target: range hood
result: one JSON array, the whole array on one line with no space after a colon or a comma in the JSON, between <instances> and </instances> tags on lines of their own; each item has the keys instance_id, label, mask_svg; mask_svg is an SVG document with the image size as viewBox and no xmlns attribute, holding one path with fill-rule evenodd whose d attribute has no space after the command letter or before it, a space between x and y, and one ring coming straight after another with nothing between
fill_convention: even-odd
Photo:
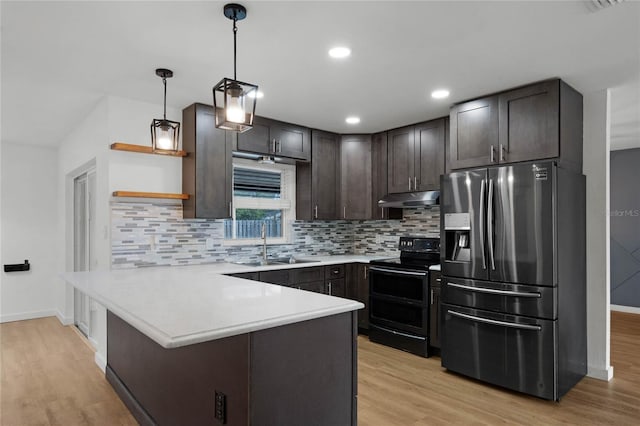
<instances>
[{"instance_id":1,"label":"range hood","mask_svg":"<svg viewBox=\"0 0 640 426\"><path fill-rule=\"evenodd\" d=\"M421 207L437 205L439 204L440 191L424 191L422 192L400 193L387 195L378 201L378 206L386 208L402 208Z\"/></svg>"}]
</instances>

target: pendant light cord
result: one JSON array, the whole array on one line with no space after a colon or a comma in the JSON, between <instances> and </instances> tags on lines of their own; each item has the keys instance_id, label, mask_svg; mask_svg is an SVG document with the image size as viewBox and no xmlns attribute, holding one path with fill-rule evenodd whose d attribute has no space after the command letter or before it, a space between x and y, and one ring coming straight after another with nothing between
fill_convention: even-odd
<instances>
[{"instance_id":1,"label":"pendant light cord","mask_svg":"<svg viewBox=\"0 0 640 426\"><path fill-rule=\"evenodd\" d=\"M237 46L236 48L237 28L236 24L237 22L237 18L234 13L233 21L233 25L234 45L234 80L238 81L237 80L236 69Z\"/></svg>"},{"instance_id":2,"label":"pendant light cord","mask_svg":"<svg viewBox=\"0 0 640 426\"><path fill-rule=\"evenodd\" d=\"M167 90L166 77L163 77L162 80L163 80L164 90L164 120L166 120L166 92Z\"/></svg>"}]
</instances>

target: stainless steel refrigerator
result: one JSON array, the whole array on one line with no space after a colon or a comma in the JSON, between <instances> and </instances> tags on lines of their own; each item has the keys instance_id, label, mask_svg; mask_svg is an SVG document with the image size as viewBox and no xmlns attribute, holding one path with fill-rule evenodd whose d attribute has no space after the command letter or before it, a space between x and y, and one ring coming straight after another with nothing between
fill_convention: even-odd
<instances>
[{"instance_id":1,"label":"stainless steel refrigerator","mask_svg":"<svg viewBox=\"0 0 640 426\"><path fill-rule=\"evenodd\" d=\"M558 400L586 374L587 365L586 352L585 176L560 168L553 160L455 172L443 176L441 184L442 344L441 354L442 365L449 370L504 387L547 399Z\"/></svg>"}]
</instances>

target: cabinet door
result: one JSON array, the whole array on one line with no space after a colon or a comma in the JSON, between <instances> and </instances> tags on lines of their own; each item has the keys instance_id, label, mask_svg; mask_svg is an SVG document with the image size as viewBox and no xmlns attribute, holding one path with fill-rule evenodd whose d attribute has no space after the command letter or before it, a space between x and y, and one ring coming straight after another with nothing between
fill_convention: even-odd
<instances>
[{"instance_id":1,"label":"cabinet door","mask_svg":"<svg viewBox=\"0 0 640 426\"><path fill-rule=\"evenodd\" d=\"M417 176L416 182L417 184L416 190L422 191L439 189L440 185L440 175L444 173L445 159L445 119L438 119L423 123L415 126L415 172Z\"/></svg>"},{"instance_id":2,"label":"cabinet door","mask_svg":"<svg viewBox=\"0 0 640 426\"><path fill-rule=\"evenodd\" d=\"M260 153L263 154L272 154L275 148L273 140L270 132L271 120L261 117L255 116L254 121L253 128L245 132L237 134L237 151Z\"/></svg>"},{"instance_id":3,"label":"cabinet door","mask_svg":"<svg viewBox=\"0 0 640 426\"><path fill-rule=\"evenodd\" d=\"M324 267L320 266L318 267L296 268L290 270L290 282L294 285L298 285L302 283L317 281L323 281L325 277Z\"/></svg>"},{"instance_id":4,"label":"cabinet door","mask_svg":"<svg viewBox=\"0 0 640 426\"><path fill-rule=\"evenodd\" d=\"M327 281L327 294L338 297L346 297L346 290L345 281L344 277L339 279L332 279Z\"/></svg>"},{"instance_id":5,"label":"cabinet door","mask_svg":"<svg viewBox=\"0 0 640 426\"><path fill-rule=\"evenodd\" d=\"M339 192L339 150L340 142L339 135L327 132L312 130L312 152L311 171L312 215L313 219L330 220L338 218Z\"/></svg>"},{"instance_id":6,"label":"cabinet door","mask_svg":"<svg viewBox=\"0 0 640 426\"><path fill-rule=\"evenodd\" d=\"M232 196L232 144L231 135L226 131L215 128L214 112L212 106L201 104L193 104L183 110L183 148L188 154L182 161L182 172L183 192L191 195L189 199L183 202L183 218L198 218L217 219L230 217Z\"/></svg>"},{"instance_id":7,"label":"cabinet door","mask_svg":"<svg viewBox=\"0 0 640 426\"><path fill-rule=\"evenodd\" d=\"M387 164L387 132L383 132L372 135L372 176L371 180L372 184L372 219L402 219L402 209L395 209L383 208L378 206L378 201L388 194L387 187L387 173L388 169Z\"/></svg>"},{"instance_id":8,"label":"cabinet door","mask_svg":"<svg viewBox=\"0 0 640 426\"><path fill-rule=\"evenodd\" d=\"M466 168L493 164L497 163L498 135L498 96L493 96L456 105L450 110L450 134L449 153L450 169Z\"/></svg>"},{"instance_id":9,"label":"cabinet door","mask_svg":"<svg viewBox=\"0 0 640 426\"><path fill-rule=\"evenodd\" d=\"M440 348L440 335L441 323L440 305L441 283L441 274L438 272L430 271L430 294L429 317L429 344L431 347Z\"/></svg>"},{"instance_id":10,"label":"cabinet door","mask_svg":"<svg viewBox=\"0 0 640 426\"><path fill-rule=\"evenodd\" d=\"M270 127L270 136L275 145L275 154L286 157L299 159L307 161L311 159L311 151L310 130L307 128L273 120Z\"/></svg>"},{"instance_id":11,"label":"cabinet door","mask_svg":"<svg viewBox=\"0 0 640 426\"><path fill-rule=\"evenodd\" d=\"M372 194L371 189L371 135L347 135L342 137L340 148L341 166L340 168L341 180L340 190L341 198L339 217L346 219L370 219L372 214L371 209L371 198Z\"/></svg>"},{"instance_id":12,"label":"cabinet door","mask_svg":"<svg viewBox=\"0 0 640 426\"><path fill-rule=\"evenodd\" d=\"M559 80L553 80L510 91L499 95L499 162L504 163L542 159L560 156L559 147Z\"/></svg>"},{"instance_id":13,"label":"cabinet door","mask_svg":"<svg viewBox=\"0 0 640 426\"><path fill-rule=\"evenodd\" d=\"M358 310L358 328L368 330L369 326L369 289L368 272L369 266L364 264L354 263L348 265L347 271L346 290L346 297L360 302L364 304L365 308Z\"/></svg>"},{"instance_id":14,"label":"cabinet door","mask_svg":"<svg viewBox=\"0 0 640 426\"><path fill-rule=\"evenodd\" d=\"M388 193L394 193L409 192L413 190L414 168L414 150L415 130L413 125L401 128L392 130L388 132L388 153L387 157L388 165Z\"/></svg>"}]
</instances>

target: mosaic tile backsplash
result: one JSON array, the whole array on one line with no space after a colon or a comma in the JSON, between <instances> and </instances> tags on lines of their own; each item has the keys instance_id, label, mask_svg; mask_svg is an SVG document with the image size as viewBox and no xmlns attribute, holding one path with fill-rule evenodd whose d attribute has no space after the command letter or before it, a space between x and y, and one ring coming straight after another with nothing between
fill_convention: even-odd
<instances>
[{"instance_id":1,"label":"mosaic tile backsplash","mask_svg":"<svg viewBox=\"0 0 640 426\"><path fill-rule=\"evenodd\" d=\"M183 265L244 260L257 260L261 255L262 246L257 245L223 245L224 225L222 220L183 220L181 204L114 202L111 204L112 268L117 269L162 265ZM289 256L343 254L378 254L386 256L398 255L397 247L398 237L404 235L439 237L439 207L419 209L405 209L403 220L351 221L295 221L290 226L291 244L268 245L269 256L284 257Z\"/></svg>"}]
</instances>

